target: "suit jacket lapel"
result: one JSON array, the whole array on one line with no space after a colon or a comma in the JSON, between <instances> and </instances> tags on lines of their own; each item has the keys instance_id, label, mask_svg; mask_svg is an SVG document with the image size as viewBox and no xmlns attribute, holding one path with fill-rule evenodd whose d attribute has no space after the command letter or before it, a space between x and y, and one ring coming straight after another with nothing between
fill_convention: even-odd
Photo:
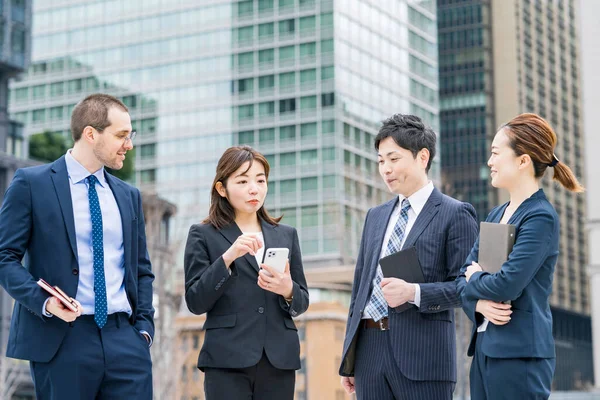
<instances>
[{"instance_id":1,"label":"suit jacket lapel","mask_svg":"<svg viewBox=\"0 0 600 400\"><path fill-rule=\"evenodd\" d=\"M63 156L54 162L51 169L52 171L51 178L53 182L60 206L71 248L76 259L78 262L78 255L76 243L76 237L72 201L68 173L64 156Z\"/></svg>"},{"instance_id":2,"label":"suit jacket lapel","mask_svg":"<svg viewBox=\"0 0 600 400\"><path fill-rule=\"evenodd\" d=\"M265 251L263 254L263 262L264 260L264 255L266 254L266 250L270 247L273 248L278 247L277 227L270 224L262 219L260 219L262 230L264 241L264 247ZM290 251L291 253L291 248Z\"/></svg>"},{"instance_id":3,"label":"suit jacket lapel","mask_svg":"<svg viewBox=\"0 0 600 400\"><path fill-rule=\"evenodd\" d=\"M233 222L218 231L232 244L233 244L242 233L241 231L235 222ZM254 269L258 272L259 268L258 264L256 261L255 257L248 253L241 257Z\"/></svg>"},{"instance_id":4,"label":"suit jacket lapel","mask_svg":"<svg viewBox=\"0 0 600 400\"><path fill-rule=\"evenodd\" d=\"M373 240L374 245L370 268L369 271L369 283L374 277L376 269L375 267L378 263L380 254L388 224L395 208L399 200L397 196L384 205L380 211L378 216L374 216L376 220L372 222L372 229L374 229Z\"/></svg>"},{"instance_id":5,"label":"suit jacket lapel","mask_svg":"<svg viewBox=\"0 0 600 400\"><path fill-rule=\"evenodd\" d=\"M441 203L442 195L435 187L434 189L411 229L408 236L404 242L403 249L413 246L418 238L438 212L438 207Z\"/></svg>"},{"instance_id":6,"label":"suit jacket lapel","mask_svg":"<svg viewBox=\"0 0 600 400\"><path fill-rule=\"evenodd\" d=\"M123 237L125 268L127 274L129 263L131 259L132 235L131 231L134 220L132 209L132 203L130 199L129 192L126 188L121 187L121 183L107 172L105 171L104 175L108 184L112 191L119 209L121 217Z\"/></svg>"}]
</instances>

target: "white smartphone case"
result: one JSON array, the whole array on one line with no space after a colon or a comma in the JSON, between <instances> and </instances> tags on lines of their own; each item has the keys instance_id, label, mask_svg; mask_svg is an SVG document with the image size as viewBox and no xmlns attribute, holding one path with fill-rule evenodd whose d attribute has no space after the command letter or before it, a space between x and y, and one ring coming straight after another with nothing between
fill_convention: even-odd
<instances>
[{"instance_id":1,"label":"white smartphone case","mask_svg":"<svg viewBox=\"0 0 600 400\"><path fill-rule=\"evenodd\" d=\"M265 253L264 264L268 265L278 271L282 273L284 272L288 257L289 253L289 249L285 248L268 248Z\"/></svg>"}]
</instances>

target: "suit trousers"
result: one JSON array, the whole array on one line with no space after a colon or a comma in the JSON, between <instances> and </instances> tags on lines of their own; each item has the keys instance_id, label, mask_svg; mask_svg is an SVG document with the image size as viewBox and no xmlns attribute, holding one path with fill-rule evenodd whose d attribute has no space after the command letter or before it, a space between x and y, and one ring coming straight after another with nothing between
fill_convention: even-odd
<instances>
[{"instance_id":1,"label":"suit trousers","mask_svg":"<svg viewBox=\"0 0 600 400\"><path fill-rule=\"evenodd\" d=\"M275 368L269 361L264 351L261 358L257 365L246 368L204 368L205 375L204 386L206 400L229 400L233 399L240 400L294 400L295 370L284 370Z\"/></svg>"},{"instance_id":2,"label":"suit trousers","mask_svg":"<svg viewBox=\"0 0 600 400\"><path fill-rule=\"evenodd\" d=\"M475 400L545 400L549 398L555 366L555 358L507 358L507 359L487 357L481 350L482 339L486 332L478 332L476 339L476 348L470 370L470 384L471 398Z\"/></svg>"},{"instance_id":3,"label":"suit trousers","mask_svg":"<svg viewBox=\"0 0 600 400\"><path fill-rule=\"evenodd\" d=\"M355 387L358 400L451 400L454 389L455 383L448 381L416 381L406 378L399 369L393 355L392 347L389 332L370 328L364 328L360 326L357 332L358 338L355 363Z\"/></svg>"},{"instance_id":4,"label":"suit trousers","mask_svg":"<svg viewBox=\"0 0 600 400\"><path fill-rule=\"evenodd\" d=\"M38 400L87 400L94 399L127 400L131 399L152 400L152 364L148 342L130 323L126 313L109 314L106 325L100 330L95 322L93 315L83 315L72 323L56 355L47 363L31 362L30 367Z\"/></svg>"}]
</instances>

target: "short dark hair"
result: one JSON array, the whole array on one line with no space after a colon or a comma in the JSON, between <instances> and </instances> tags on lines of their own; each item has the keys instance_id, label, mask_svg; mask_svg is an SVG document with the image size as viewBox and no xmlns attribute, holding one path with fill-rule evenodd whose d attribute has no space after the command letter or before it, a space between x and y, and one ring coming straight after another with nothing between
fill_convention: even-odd
<instances>
[{"instance_id":1,"label":"short dark hair","mask_svg":"<svg viewBox=\"0 0 600 400\"><path fill-rule=\"evenodd\" d=\"M71 117L71 133L74 142L77 142L81 137L86 126L90 126L101 132L112 123L108 119L108 112L111 107L116 107L128 113L128 107L121 101L115 97L110 95L100 93L96 93L88 96L74 107Z\"/></svg>"},{"instance_id":2,"label":"short dark hair","mask_svg":"<svg viewBox=\"0 0 600 400\"><path fill-rule=\"evenodd\" d=\"M418 152L425 148L429 151L430 155L426 170L428 172L436 153L436 134L431 128L426 126L420 118L414 115L394 114L393 116L384 121L375 139L375 148L378 152L380 142L390 136L398 146L399 146L412 152L414 158L416 158Z\"/></svg>"}]
</instances>

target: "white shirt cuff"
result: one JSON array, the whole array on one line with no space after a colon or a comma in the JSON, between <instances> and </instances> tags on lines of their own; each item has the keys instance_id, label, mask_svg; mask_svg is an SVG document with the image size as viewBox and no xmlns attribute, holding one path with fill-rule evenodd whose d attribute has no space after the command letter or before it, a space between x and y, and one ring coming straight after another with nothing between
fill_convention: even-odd
<instances>
[{"instance_id":1,"label":"white shirt cuff","mask_svg":"<svg viewBox=\"0 0 600 400\"><path fill-rule=\"evenodd\" d=\"M140 334L144 335L145 338L149 339L148 347L151 347L153 342L153 340L152 338L147 331L141 330L140 329Z\"/></svg>"},{"instance_id":2,"label":"white shirt cuff","mask_svg":"<svg viewBox=\"0 0 600 400\"><path fill-rule=\"evenodd\" d=\"M414 301L409 301L409 303L416 305L419 309L420 307L421 296L420 285L418 284L413 284L415 287L415 294Z\"/></svg>"},{"instance_id":3,"label":"white shirt cuff","mask_svg":"<svg viewBox=\"0 0 600 400\"><path fill-rule=\"evenodd\" d=\"M46 311L46 307L47 303L51 297L48 297L43 304L42 313L43 316L48 317L48 318L53 317L53 314L49 313Z\"/></svg>"}]
</instances>

